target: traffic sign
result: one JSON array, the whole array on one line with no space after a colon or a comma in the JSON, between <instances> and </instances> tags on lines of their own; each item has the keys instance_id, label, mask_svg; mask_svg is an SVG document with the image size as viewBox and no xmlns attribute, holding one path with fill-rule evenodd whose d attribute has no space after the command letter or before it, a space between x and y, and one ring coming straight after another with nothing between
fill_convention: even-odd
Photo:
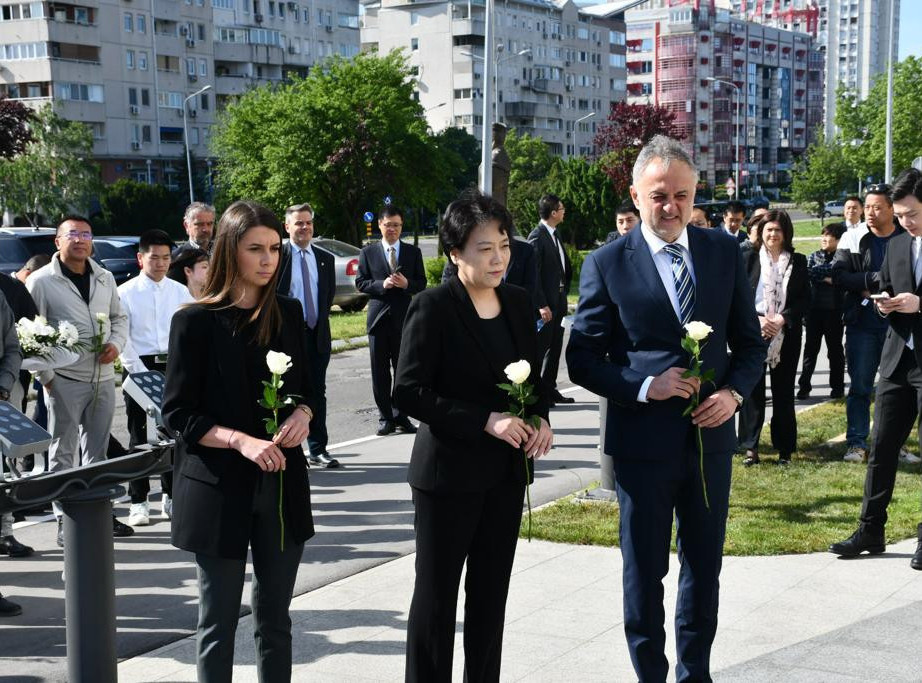
<instances>
[{"instance_id":1,"label":"traffic sign","mask_svg":"<svg viewBox=\"0 0 922 683\"><path fill-rule=\"evenodd\" d=\"M365 222L369 222L373 221L374 217L374 215L371 211L367 211L363 214L363 218Z\"/></svg>"},{"instance_id":2,"label":"traffic sign","mask_svg":"<svg viewBox=\"0 0 922 683\"><path fill-rule=\"evenodd\" d=\"M389 206L392 202L392 196L388 195L384 197L384 204Z\"/></svg>"}]
</instances>

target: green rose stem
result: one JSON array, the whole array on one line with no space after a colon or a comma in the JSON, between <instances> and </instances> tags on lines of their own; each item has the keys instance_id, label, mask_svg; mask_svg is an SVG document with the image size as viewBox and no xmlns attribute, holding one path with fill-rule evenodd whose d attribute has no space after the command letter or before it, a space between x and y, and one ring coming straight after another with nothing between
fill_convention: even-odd
<instances>
[{"instance_id":1,"label":"green rose stem","mask_svg":"<svg viewBox=\"0 0 922 683\"><path fill-rule=\"evenodd\" d=\"M98 400L99 386L101 378L101 363L99 359L99 355L103 349L103 342L105 331L105 325L108 317L103 313L99 313L96 317L98 331L94 338L94 346L93 350L95 354L95 362L94 375L95 379L94 386L94 391L93 406L94 412Z\"/></svg>"},{"instance_id":2,"label":"green rose stem","mask_svg":"<svg viewBox=\"0 0 922 683\"><path fill-rule=\"evenodd\" d=\"M709 327L707 333L699 340L688 334L682 339L682 348L690 354L691 358L690 368L682 376L686 378L695 377L700 378L700 383L713 382L715 374L714 369L702 370L701 351L703 347L701 343L711 331ZM695 426L699 458L699 468L705 505L710 510L704 467L702 430L700 426ZM690 400L690 403L683 413L683 416L690 416L700 403L700 388ZM697 324L693 322L686 327Z\"/></svg>"},{"instance_id":3,"label":"green rose stem","mask_svg":"<svg viewBox=\"0 0 922 683\"><path fill-rule=\"evenodd\" d=\"M536 429L541 429L540 417L536 415L526 416L526 406L534 404L538 399L532 394L532 387L523 380L518 382L513 379L518 374L510 369L519 363L523 363L528 366L527 361L519 361L504 369L512 384L504 383L496 385L501 389L505 390L513 400L509 407L509 414L518 417ZM532 537L532 510L530 496L530 486L528 472L528 456L523 446L522 451L524 458L524 462L526 481L526 495L528 515L527 534L529 543ZM523 371L525 379L530 373L530 367Z\"/></svg>"},{"instance_id":4,"label":"green rose stem","mask_svg":"<svg viewBox=\"0 0 922 683\"><path fill-rule=\"evenodd\" d=\"M291 359L287 355L277 352L270 351L267 355L267 362L271 375L270 381L262 381L264 388L262 397L258 402L261 407L272 411L272 418L263 418L265 425L265 429L270 436L274 436L278 430L278 411L282 406L293 405L295 396L289 395L280 400L278 393L283 384L281 377L291 366ZM279 491L278 510L280 525L280 550L284 552L284 538L285 526L283 508L284 478L284 470L279 468Z\"/></svg>"}]
</instances>

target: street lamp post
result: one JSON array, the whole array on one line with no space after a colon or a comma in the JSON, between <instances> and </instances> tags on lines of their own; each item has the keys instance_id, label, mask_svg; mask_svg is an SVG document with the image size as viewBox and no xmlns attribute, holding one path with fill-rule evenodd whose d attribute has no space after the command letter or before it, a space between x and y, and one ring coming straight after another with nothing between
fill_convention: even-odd
<instances>
[{"instance_id":1,"label":"street lamp post","mask_svg":"<svg viewBox=\"0 0 922 683\"><path fill-rule=\"evenodd\" d=\"M715 83L728 85L734 89L735 99L735 113L734 117L735 135L735 198L739 198L741 193L740 176L740 135L739 120L740 90L735 83L713 77L707 77L705 80Z\"/></svg>"},{"instance_id":2,"label":"street lamp post","mask_svg":"<svg viewBox=\"0 0 922 683\"><path fill-rule=\"evenodd\" d=\"M894 55L894 28L895 24L894 7L894 1L890 0L889 5L889 10L890 14L889 21L888 50L888 68L886 114L885 153L885 183L891 183L892 179L892 134Z\"/></svg>"},{"instance_id":3,"label":"street lamp post","mask_svg":"<svg viewBox=\"0 0 922 683\"><path fill-rule=\"evenodd\" d=\"M190 204L194 202L194 196L192 174L190 151L188 135L186 110L188 101L211 89L212 85L206 85L197 91L186 97L183 101L183 105L182 110L185 148L189 189Z\"/></svg>"},{"instance_id":4,"label":"street lamp post","mask_svg":"<svg viewBox=\"0 0 922 683\"><path fill-rule=\"evenodd\" d=\"M590 112L590 113L576 120L574 127L574 145L577 157L579 155L580 151L578 143L579 124L584 121L595 116L595 112Z\"/></svg>"},{"instance_id":5,"label":"street lamp post","mask_svg":"<svg viewBox=\"0 0 922 683\"><path fill-rule=\"evenodd\" d=\"M492 124L490 120L490 115L492 108L492 100L493 89L488 86L484 90L483 97L482 120L482 142L481 157L480 190L483 194L492 195ZM488 84L493 76L495 58L493 54L493 22L494 0L486 0L485 6L484 55L484 82Z\"/></svg>"}]
</instances>

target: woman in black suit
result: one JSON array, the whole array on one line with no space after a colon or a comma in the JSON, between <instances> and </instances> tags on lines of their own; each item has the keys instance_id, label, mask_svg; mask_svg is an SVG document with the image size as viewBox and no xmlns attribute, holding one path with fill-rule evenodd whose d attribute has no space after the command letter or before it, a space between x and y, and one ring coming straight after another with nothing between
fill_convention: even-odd
<instances>
[{"instance_id":1,"label":"woman in black suit","mask_svg":"<svg viewBox=\"0 0 922 683\"><path fill-rule=\"evenodd\" d=\"M440 224L440 238L458 273L445 284L418 294L412 301L405 324L394 392L400 410L422 421L413 447L408 477L413 493L417 550L415 587L408 620L406 680L433 683L451 680L457 598L462 569L467 562L464 634L465 681L499 681L505 604L520 523L526 483L533 478L529 458L540 457L550 449L553 436L547 421L548 400L541 392L533 308L528 291L502 282L509 259L511 215L493 199L475 193L450 204ZM496 385L509 382L503 371L508 364L524 359L531 364L530 384L540 393L529 414L541 416L539 430L508 414L509 395Z\"/></svg>"},{"instance_id":2,"label":"woman in black suit","mask_svg":"<svg viewBox=\"0 0 922 683\"><path fill-rule=\"evenodd\" d=\"M196 554L200 602L197 641L198 681L231 681L234 638L239 613L248 548L252 551L253 572L252 599L259 680L288 681L291 675L291 624L288 612L304 542L313 535L306 462L300 444L307 436L312 413L307 359L300 303L275 292L283 228L272 212L252 202L236 202L223 213L202 300L177 311L172 321L163 414L167 425L178 434L172 530L172 544ZM262 381L271 378L265 357L270 349L290 355L292 366L283 376L285 394L299 395L300 404L280 410L278 434L268 437L263 422L271 413L257 405L263 391ZM283 493L284 549L278 497Z\"/></svg>"},{"instance_id":3,"label":"woman in black suit","mask_svg":"<svg viewBox=\"0 0 922 683\"><path fill-rule=\"evenodd\" d=\"M788 465L796 448L797 436L794 396L795 378L800 355L803 317L808 307L810 296L806 257L793 251L793 226L787 213L782 210L770 210L762 216L757 225L758 241L743 246L743 256L755 297L755 304L762 330L762 335L768 344L767 365L771 380L773 411L770 425L772 445L779 451L778 465ZM765 416L766 388L764 375L741 408L739 423L739 448L747 450L742 464L748 466L759 463L758 444Z\"/></svg>"}]
</instances>

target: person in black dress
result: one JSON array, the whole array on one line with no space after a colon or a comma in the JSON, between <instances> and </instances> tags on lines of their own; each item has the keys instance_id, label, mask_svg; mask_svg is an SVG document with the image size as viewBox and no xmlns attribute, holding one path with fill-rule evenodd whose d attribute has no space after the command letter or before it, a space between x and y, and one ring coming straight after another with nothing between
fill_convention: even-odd
<instances>
[{"instance_id":1,"label":"person in black dress","mask_svg":"<svg viewBox=\"0 0 922 683\"><path fill-rule=\"evenodd\" d=\"M252 603L259 681L288 681L291 675L291 623L288 612L304 542L314 534L306 463L300 444L308 436L312 399L300 302L276 293L283 230L277 218L265 208L252 202L235 202L223 213L202 300L179 310L172 319L163 412L167 426L177 434L172 539L174 546L196 553L200 600L197 641L198 680L231 681L234 643L249 547L252 553L253 573ZM268 436L263 422L272 412L258 406L263 380L271 379L265 356L271 349L291 356L291 368L283 376L282 394L297 395L298 404L281 409L277 434Z\"/></svg>"},{"instance_id":2,"label":"person in black dress","mask_svg":"<svg viewBox=\"0 0 922 683\"><path fill-rule=\"evenodd\" d=\"M430 683L451 680L457 598L462 569L467 563L464 633L465 681L499 681L505 604L521 517L526 483L532 479L531 458L543 456L551 447L553 436L547 421L549 400L540 379L533 309L528 291L502 281L510 256L511 217L503 206L483 195L471 194L450 204L442 220L439 237L458 272L447 283L416 295L408 308L393 397L401 411L421 421L412 452L408 478L413 493L417 553L415 587L408 620L406 680ZM527 360L531 366L530 382L539 400L528 411L541 418L538 430L506 412L510 397L496 385L509 382L503 369L518 360Z\"/></svg>"}]
</instances>

